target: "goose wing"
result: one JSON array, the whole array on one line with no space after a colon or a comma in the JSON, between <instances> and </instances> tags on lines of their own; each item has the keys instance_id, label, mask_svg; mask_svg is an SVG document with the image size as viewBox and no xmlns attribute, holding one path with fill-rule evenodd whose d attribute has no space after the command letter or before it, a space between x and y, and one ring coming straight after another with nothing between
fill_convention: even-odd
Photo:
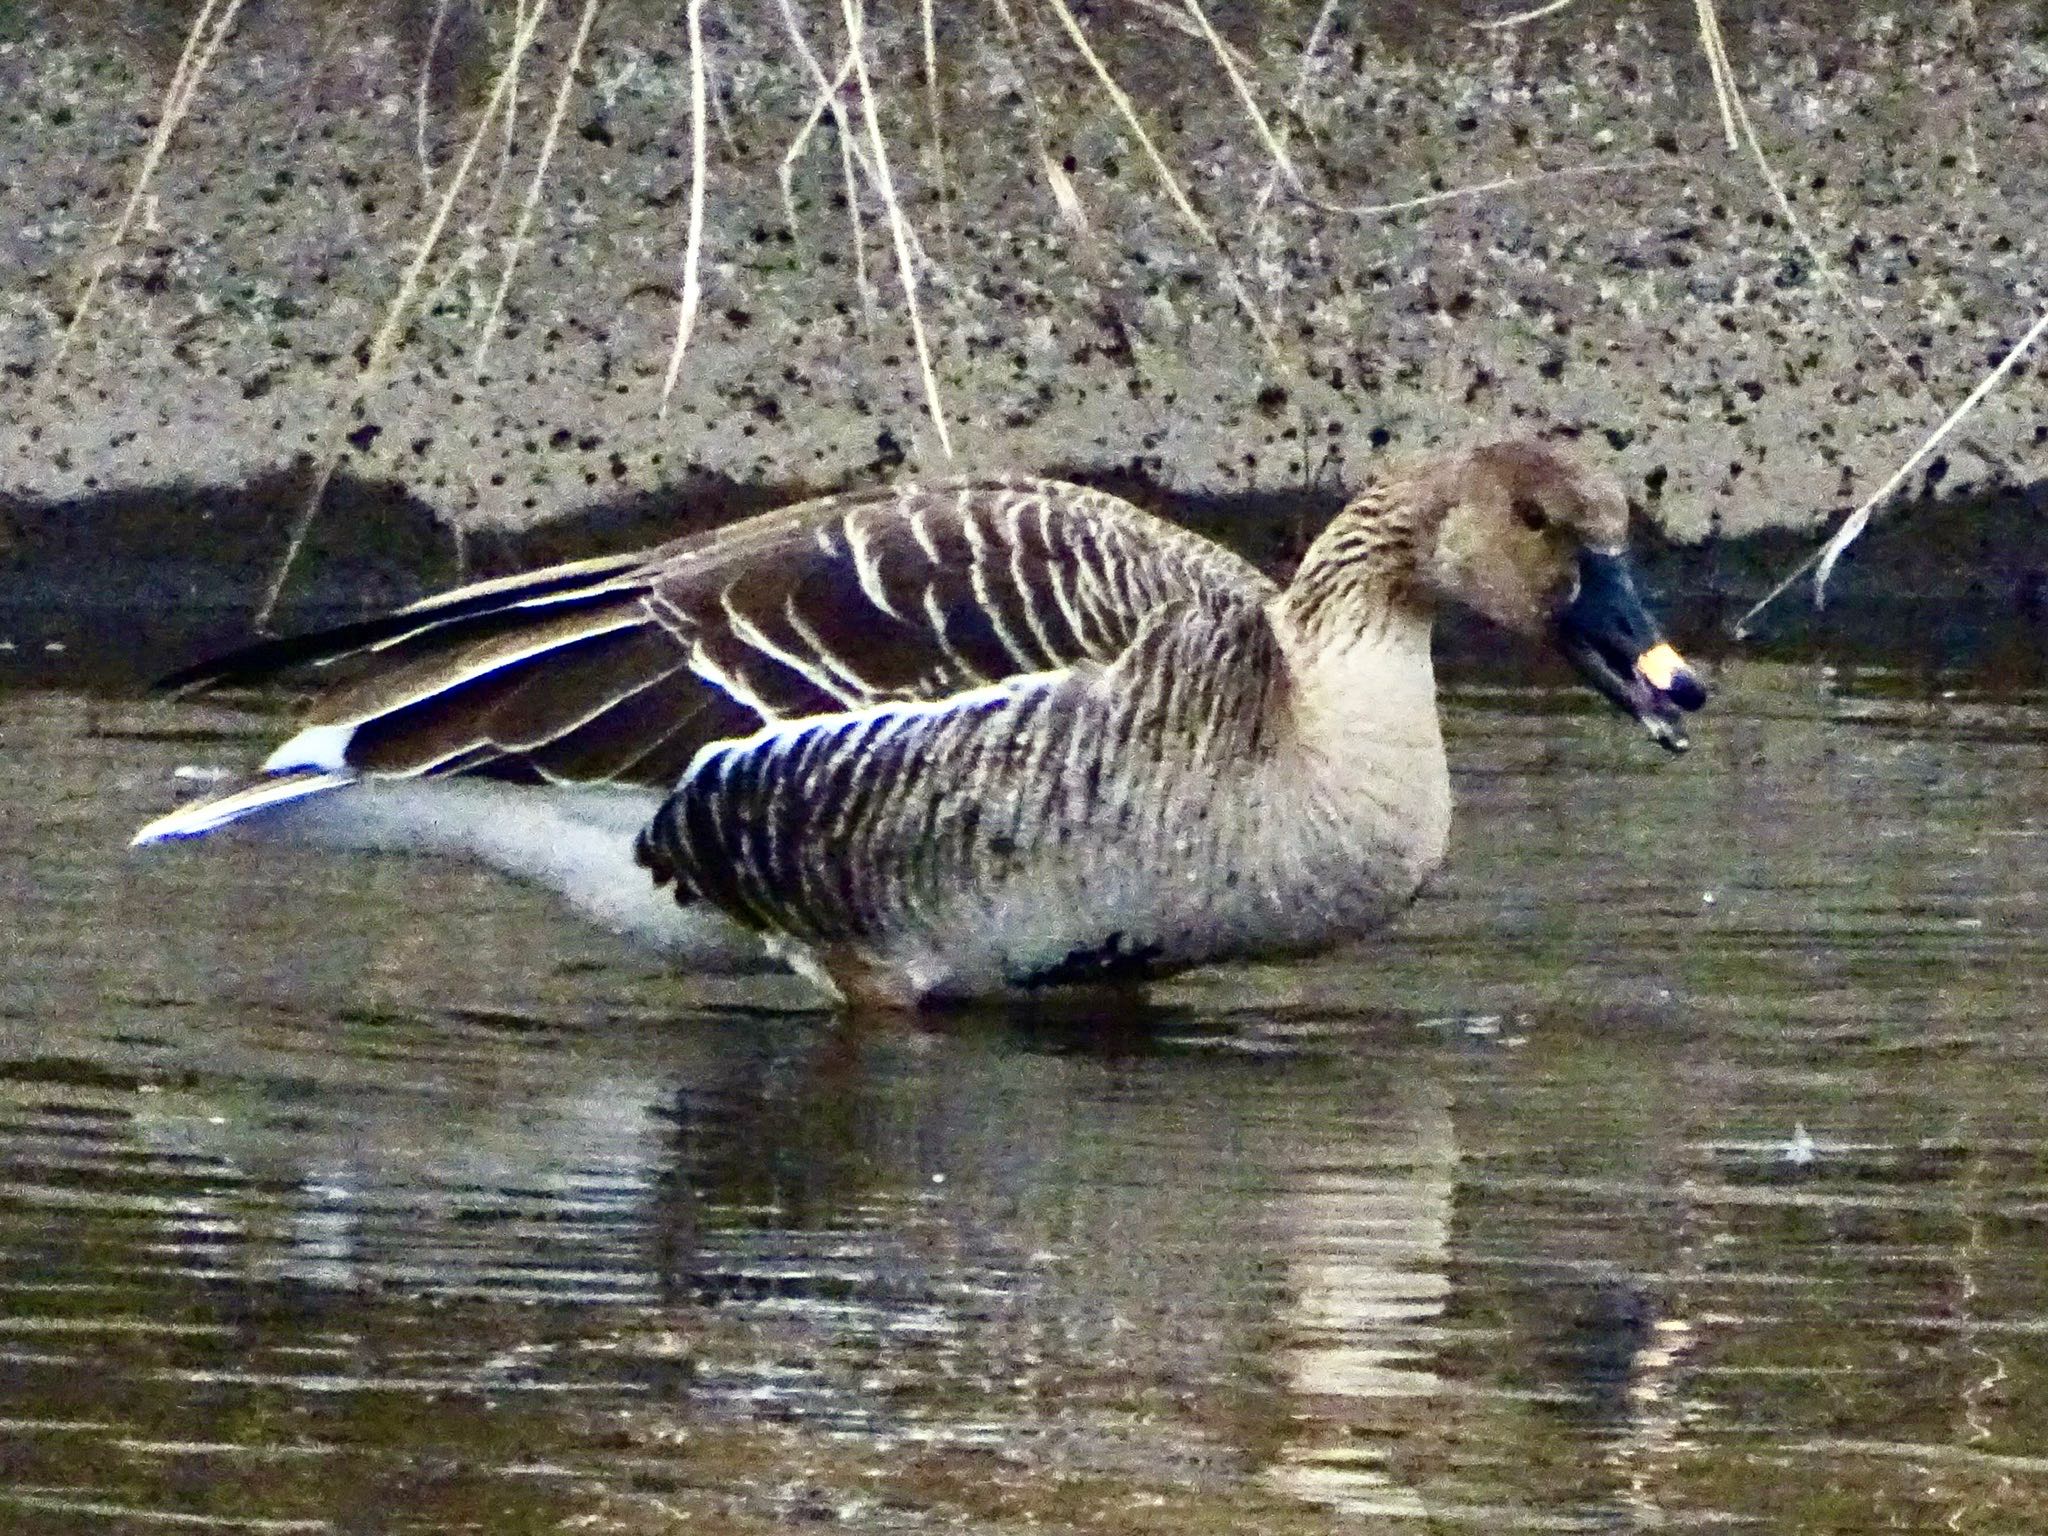
<instances>
[{"instance_id":1,"label":"goose wing","mask_svg":"<svg viewBox=\"0 0 2048 1536\"><path fill-rule=\"evenodd\" d=\"M1009 887L1033 892L1030 926L1048 936L1055 957L1100 936L1081 932L1107 903L1057 900L1062 878L1093 890L1156 867L1164 850L1189 846L1223 776L1260 756L1270 724L1269 697L1284 675L1276 638L1258 603L1214 596L1162 604L1116 661L1021 675L931 704L887 704L777 724L703 750L637 841L636 857L683 902L703 899L748 927L822 944L1003 926Z\"/></svg>"},{"instance_id":2,"label":"goose wing","mask_svg":"<svg viewBox=\"0 0 2048 1536\"><path fill-rule=\"evenodd\" d=\"M317 635L268 643L168 679L181 687L250 679L305 663L334 670L341 680L315 701L302 732L273 755L265 769L405 776L465 773L538 782L620 784L669 790L706 744L745 737L767 725L899 705L928 705L1016 678L1115 662L1162 603L1270 592L1270 584L1241 558L1107 494L1059 482L1002 480L853 494L806 503L638 555L610 557L464 588L398 613Z\"/></svg>"}]
</instances>

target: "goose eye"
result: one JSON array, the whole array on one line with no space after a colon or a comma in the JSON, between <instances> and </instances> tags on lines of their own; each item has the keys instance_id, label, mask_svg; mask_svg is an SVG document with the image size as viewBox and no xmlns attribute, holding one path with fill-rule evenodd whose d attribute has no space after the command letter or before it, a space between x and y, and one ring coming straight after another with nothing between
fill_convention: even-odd
<instances>
[{"instance_id":1,"label":"goose eye","mask_svg":"<svg viewBox=\"0 0 2048 1536\"><path fill-rule=\"evenodd\" d=\"M1512 512L1525 527L1533 531L1542 531L1549 526L1549 519L1540 504L1532 498L1524 497L1514 499L1511 505Z\"/></svg>"}]
</instances>

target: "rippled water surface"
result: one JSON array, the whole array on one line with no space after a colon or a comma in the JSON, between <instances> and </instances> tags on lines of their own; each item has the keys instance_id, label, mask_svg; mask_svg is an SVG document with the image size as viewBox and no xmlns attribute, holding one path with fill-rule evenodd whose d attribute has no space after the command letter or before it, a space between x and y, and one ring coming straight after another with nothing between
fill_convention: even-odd
<instances>
[{"instance_id":1,"label":"rippled water surface","mask_svg":"<svg viewBox=\"0 0 2048 1536\"><path fill-rule=\"evenodd\" d=\"M0 694L0 919L0 1530L943 1532L2029 1531L2048 1528L2048 699L1754 663L1729 669L1693 756L1672 762L1574 695L1464 690L1450 700L1462 815L1452 872L1393 939L1341 962L1191 979L1143 1018L976 1018L923 1029L837 1026L780 983L701 987L666 977L522 891L451 867L223 849L128 855L121 845L184 764L247 759L264 722L222 707Z\"/></svg>"}]
</instances>

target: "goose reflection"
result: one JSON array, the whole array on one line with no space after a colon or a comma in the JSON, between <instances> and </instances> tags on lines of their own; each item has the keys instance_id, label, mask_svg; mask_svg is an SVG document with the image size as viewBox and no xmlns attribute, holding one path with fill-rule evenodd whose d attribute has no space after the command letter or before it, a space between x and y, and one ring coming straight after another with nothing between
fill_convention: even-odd
<instances>
[{"instance_id":1,"label":"goose reflection","mask_svg":"<svg viewBox=\"0 0 2048 1536\"><path fill-rule=\"evenodd\" d=\"M602 1331L620 1389L660 1381L660 1408L681 1423L779 1421L938 1447L1056 1446L1060 1463L1110 1475L1262 1480L1274 1492L1357 1518L1417 1518L1446 1507L1429 1471L1458 1435L1534 1435L1522 1412L1531 1399L1573 1405L1550 1429L1601 1447L1610 1506L1628 1503L1649 1441L1668 1432L1677 1396L1655 1361L1676 1335L1619 1281L1604 1312L1582 1269L1537 1251L1515 1276L1473 1257L1529 1234L1488 1232L1489 1202L1469 1203L1454 1066L1398 1019L1378 1030L1164 1009L1143 1018L1025 1026L1002 1018L862 1035L805 1017L707 1016L612 1034L600 1048L567 1032L425 1016L392 1027L438 1043L444 1071L423 1078L394 1038L335 1064L318 1099L285 1091L316 1033L231 1046L215 1063L269 1089L235 1101L168 1092L133 1127L162 1167L205 1167L216 1192L163 1215L156 1257L219 1280L546 1305ZM1502 1329L1475 1370L1473 1321L1492 1310ZM680 1347L690 1358L680 1377L662 1363Z\"/></svg>"},{"instance_id":2,"label":"goose reflection","mask_svg":"<svg viewBox=\"0 0 2048 1536\"><path fill-rule=\"evenodd\" d=\"M1433 1368L1433 1342L1447 1299L1458 1155L1454 1121L1442 1086L1427 1079L1393 1088L1367 1124L1287 1138L1271 1149L1279 1186L1271 1217L1275 1250L1284 1256L1287 1301L1281 1310L1283 1370L1304 1427L1270 1473L1277 1487L1353 1516L1427 1517L1429 1510L1417 1490L1403 1485L1387 1463L1388 1436L1421 1421L1446 1385Z\"/></svg>"}]
</instances>

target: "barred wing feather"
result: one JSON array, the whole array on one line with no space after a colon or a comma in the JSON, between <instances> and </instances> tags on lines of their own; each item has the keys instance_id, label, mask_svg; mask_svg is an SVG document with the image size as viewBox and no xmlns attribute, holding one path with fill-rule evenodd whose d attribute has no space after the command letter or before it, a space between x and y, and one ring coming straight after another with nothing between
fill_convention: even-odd
<instances>
[{"instance_id":1,"label":"barred wing feather","mask_svg":"<svg viewBox=\"0 0 2048 1536\"><path fill-rule=\"evenodd\" d=\"M1154 869L1163 844L1188 841L1228 766L1256 762L1266 746L1266 696L1281 676L1276 641L1256 602L1175 600L1157 609L1118 661L1022 675L932 704L888 704L766 727L751 737L706 747L639 840L638 857L683 900L705 899L747 926L817 944L907 933L975 932L998 925L993 911L1015 886L1054 895L1062 881L1101 881L1117 863ZM1047 903L1046 943L1054 952L1101 935L1063 933L1057 900Z\"/></svg>"},{"instance_id":2,"label":"barred wing feather","mask_svg":"<svg viewBox=\"0 0 2048 1536\"><path fill-rule=\"evenodd\" d=\"M305 732L270 761L271 770L305 768L399 777L469 774L536 782L621 784L667 791L708 743L745 737L767 724L949 699L1008 679L1116 662L1154 610L1174 599L1269 593L1267 580L1235 555L1106 494L1055 482L1017 480L857 493L803 504L632 557L611 557L466 588L377 621L259 647L180 676L181 684L243 680L283 666L310 663L340 671L344 680L314 703Z\"/></svg>"}]
</instances>

